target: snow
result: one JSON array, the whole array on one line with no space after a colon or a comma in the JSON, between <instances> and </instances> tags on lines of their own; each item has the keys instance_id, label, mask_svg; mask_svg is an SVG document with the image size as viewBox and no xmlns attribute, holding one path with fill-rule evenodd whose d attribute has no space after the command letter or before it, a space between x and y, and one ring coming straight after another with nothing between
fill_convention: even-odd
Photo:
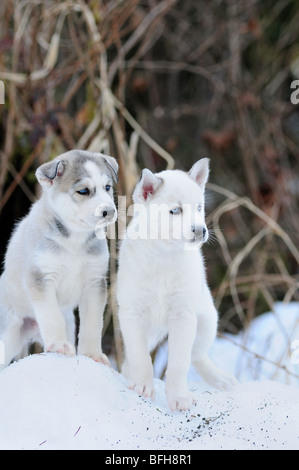
<instances>
[{"instance_id":1,"label":"snow","mask_svg":"<svg viewBox=\"0 0 299 470\"><path fill-rule=\"evenodd\" d=\"M243 345L249 350L256 353L263 358L269 359L269 362L262 359L258 360L255 355L237 347L232 345L229 348L226 340L219 340L215 343L211 355L215 360L220 359L220 366L225 368L238 377L240 381L262 379L270 379L298 387L299 381L294 375L299 376L299 361L295 359L293 348L298 347L295 342L299 340L299 302L294 302L287 304L281 302L277 302L274 307L274 311L266 313L254 319L251 324L249 329L235 337L227 336L238 344ZM288 374L285 369L291 372L293 375ZM278 363L281 367L276 367Z\"/></svg>"},{"instance_id":2,"label":"snow","mask_svg":"<svg viewBox=\"0 0 299 470\"><path fill-rule=\"evenodd\" d=\"M274 306L273 312L268 312L254 319L247 330L235 336L227 334L225 339L217 339L210 352L210 356L220 367L234 375L242 382L247 381L269 379L298 387L299 383L299 302L292 302L288 304L277 302ZM167 364L167 342L158 351L155 364L155 375L160 377ZM201 380L195 370L191 366L188 378L189 382ZM295 347L298 352L294 351Z\"/></svg>"},{"instance_id":3,"label":"snow","mask_svg":"<svg viewBox=\"0 0 299 470\"><path fill-rule=\"evenodd\" d=\"M154 401L145 400L127 388L125 378L113 369L95 362L91 359L81 356L70 358L54 354L43 354L31 356L12 364L0 374L0 449L102 449L111 451L144 449L151 450L234 449L299 449L299 380L293 376L291 386L282 382L286 372L277 377L280 381L266 379L278 368L269 364L264 368L256 357L243 351L228 341L221 339L215 342L212 354L227 371L245 370L241 375L242 382L231 392L220 392L208 387L191 369L189 386L199 401L187 412L171 412L167 407L164 382L155 378L156 397ZM282 342L278 330L285 336L286 332L298 339L299 303L287 308L277 305L281 319L277 321L277 314L267 313L253 322L252 327L246 334L246 344L248 348L265 348L265 337L268 342L267 356L275 362L281 355ZM258 380L253 380L257 370L261 372ZM290 353L286 367L291 371ZM288 330L284 330L281 320Z\"/></svg>"}]
</instances>

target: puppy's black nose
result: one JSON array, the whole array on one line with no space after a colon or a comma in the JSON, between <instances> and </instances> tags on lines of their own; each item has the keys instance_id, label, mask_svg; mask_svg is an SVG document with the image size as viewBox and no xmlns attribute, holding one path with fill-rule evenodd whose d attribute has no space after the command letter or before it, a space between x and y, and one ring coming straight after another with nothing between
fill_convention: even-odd
<instances>
[{"instance_id":1,"label":"puppy's black nose","mask_svg":"<svg viewBox=\"0 0 299 470\"><path fill-rule=\"evenodd\" d=\"M105 218L113 218L115 214L115 209L113 208L107 208L102 211L102 217Z\"/></svg>"},{"instance_id":2,"label":"puppy's black nose","mask_svg":"<svg viewBox=\"0 0 299 470\"><path fill-rule=\"evenodd\" d=\"M206 235L207 231L207 229L205 227L192 225L191 229L194 234L196 238L200 238L204 239Z\"/></svg>"}]
</instances>

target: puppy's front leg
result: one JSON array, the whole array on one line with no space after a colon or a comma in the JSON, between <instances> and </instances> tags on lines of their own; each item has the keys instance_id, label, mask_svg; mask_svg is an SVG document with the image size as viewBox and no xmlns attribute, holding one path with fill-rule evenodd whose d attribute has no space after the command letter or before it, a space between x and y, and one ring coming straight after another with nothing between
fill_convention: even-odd
<instances>
[{"instance_id":1,"label":"puppy's front leg","mask_svg":"<svg viewBox=\"0 0 299 470\"><path fill-rule=\"evenodd\" d=\"M147 337L145 327L136 320L138 319L125 317L120 312L120 324L124 342L125 350L125 361L122 370L123 373L129 381L129 387L146 398L154 399L155 395L153 381L153 368L151 359L147 345Z\"/></svg>"},{"instance_id":2,"label":"puppy's front leg","mask_svg":"<svg viewBox=\"0 0 299 470\"><path fill-rule=\"evenodd\" d=\"M66 327L66 323L57 300L55 284L51 282L47 282L43 287L42 291L35 289L32 298L32 304L40 330L40 331L44 344L45 351L59 353L71 356L75 356L75 347L67 338Z\"/></svg>"},{"instance_id":3,"label":"puppy's front leg","mask_svg":"<svg viewBox=\"0 0 299 470\"><path fill-rule=\"evenodd\" d=\"M102 340L103 321L104 311L107 300L107 284L105 279L101 279L100 281L90 282L83 290L79 305L80 324L78 348L78 354L90 357L96 361L110 366L110 362L106 355L102 352L102 348L101 344Z\"/></svg>"},{"instance_id":4,"label":"puppy's front leg","mask_svg":"<svg viewBox=\"0 0 299 470\"><path fill-rule=\"evenodd\" d=\"M196 316L191 313L187 312L183 314L173 315L169 318L168 355L168 364L166 374L166 392L168 404L172 411L179 410L188 410L196 400L188 390L187 385L187 376L191 361L192 348L196 332Z\"/></svg>"}]
</instances>

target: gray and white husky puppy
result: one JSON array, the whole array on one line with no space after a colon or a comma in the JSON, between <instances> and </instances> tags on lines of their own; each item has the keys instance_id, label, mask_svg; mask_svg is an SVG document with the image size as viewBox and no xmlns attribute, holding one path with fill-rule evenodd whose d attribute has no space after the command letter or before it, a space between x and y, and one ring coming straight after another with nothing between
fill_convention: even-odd
<instances>
[{"instance_id":1,"label":"gray and white husky puppy","mask_svg":"<svg viewBox=\"0 0 299 470\"><path fill-rule=\"evenodd\" d=\"M236 379L218 368L210 359L207 353L215 338L217 327L217 313L207 284L201 246L207 241L209 234L205 223L204 206L204 194L209 172L209 159L203 158L193 165L189 173L177 170L170 170L155 174L145 168L133 194L134 214L120 248L117 287L120 325L125 347L125 359L123 370L129 381L129 386L145 397L154 397L153 370L150 353L168 333L168 364L166 374L166 391L169 407L173 410L185 410L191 406L194 399L187 386L187 375L191 361L203 378L211 385L221 389L229 388L236 383Z\"/></svg>"},{"instance_id":2,"label":"gray and white husky puppy","mask_svg":"<svg viewBox=\"0 0 299 470\"><path fill-rule=\"evenodd\" d=\"M108 363L108 358L102 353L101 340L104 308L106 304L106 275L109 256L105 232L106 226L116 220L117 214L113 198L113 181L117 181L118 164L114 158L101 154L78 150L72 150L39 167L36 172L36 176L42 188L41 197L32 207L28 215L18 223L9 243L5 259L4 271L0 279L0 339L5 358L0 368L3 368L22 352L28 343L38 341L44 346L45 351L60 353L71 356L75 354L75 328L73 311L78 305L80 320L78 353L86 355L97 361Z\"/></svg>"}]
</instances>

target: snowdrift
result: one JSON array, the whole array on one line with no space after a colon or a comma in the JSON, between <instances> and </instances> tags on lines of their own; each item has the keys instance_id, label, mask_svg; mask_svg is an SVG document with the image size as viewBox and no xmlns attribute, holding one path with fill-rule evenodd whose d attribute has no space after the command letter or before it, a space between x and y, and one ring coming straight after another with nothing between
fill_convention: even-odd
<instances>
[{"instance_id":1,"label":"snowdrift","mask_svg":"<svg viewBox=\"0 0 299 470\"><path fill-rule=\"evenodd\" d=\"M227 334L225 339L217 338L212 347L209 355L219 367L237 377L240 382L260 380L272 380L289 385L299 386L299 302L292 302L288 304L277 302L274 306L273 312L267 312L253 320L248 329L234 336ZM156 357L155 366L155 376L160 377L167 365L167 342L160 347ZM198 382L200 378L192 366L189 371L188 382Z\"/></svg>"},{"instance_id":2,"label":"snowdrift","mask_svg":"<svg viewBox=\"0 0 299 470\"><path fill-rule=\"evenodd\" d=\"M154 402L145 400L126 388L125 378L116 371L85 357L68 358L53 354L43 354L28 357L11 365L0 374L0 449L103 449L107 450L144 449L150 450L228 449L298 449L299 389L275 382L267 381L242 383L233 392L218 392L199 382L189 385L199 400L190 411L171 413L167 407L163 382L155 379L156 397Z\"/></svg>"}]
</instances>

